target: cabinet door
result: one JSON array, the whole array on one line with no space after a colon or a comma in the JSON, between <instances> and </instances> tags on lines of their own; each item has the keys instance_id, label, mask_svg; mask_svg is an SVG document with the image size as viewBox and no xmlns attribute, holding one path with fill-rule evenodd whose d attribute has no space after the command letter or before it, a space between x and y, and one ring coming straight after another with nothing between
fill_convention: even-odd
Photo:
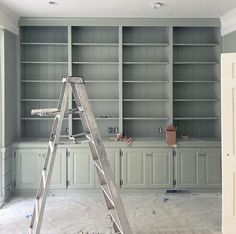
<instances>
[{"instance_id":1,"label":"cabinet door","mask_svg":"<svg viewBox=\"0 0 236 234\"><path fill-rule=\"evenodd\" d=\"M114 148L107 148L106 151L108 160L110 164L113 174L114 178L118 188L120 187L120 149ZM95 186L96 188L100 188L100 187L99 183L96 168L95 171Z\"/></svg>"},{"instance_id":2,"label":"cabinet door","mask_svg":"<svg viewBox=\"0 0 236 234\"><path fill-rule=\"evenodd\" d=\"M43 157L44 159L43 155L40 150L36 149L20 149L16 150L16 189L36 189L38 186L41 173L41 162Z\"/></svg>"},{"instance_id":3,"label":"cabinet door","mask_svg":"<svg viewBox=\"0 0 236 234\"><path fill-rule=\"evenodd\" d=\"M221 152L220 148L216 149L217 148L203 148L202 150L201 148L201 153L205 158L204 172L205 176L205 181L204 181L207 188L220 188L221 186Z\"/></svg>"},{"instance_id":4,"label":"cabinet door","mask_svg":"<svg viewBox=\"0 0 236 234\"><path fill-rule=\"evenodd\" d=\"M64 149L58 149L56 153L56 156L54 164L53 171L50 184L50 189L65 189L66 187L66 150ZM46 155L46 150L44 154L41 153L43 157L39 157L40 163L40 174L41 176L41 171L44 164L45 159Z\"/></svg>"},{"instance_id":5,"label":"cabinet door","mask_svg":"<svg viewBox=\"0 0 236 234\"><path fill-rule=\"evenodd\" d=\"M203 163L202 160L204 161L203 157L199 157L200 152L200 148L179 148L177 151L176 170L176 174L177 178L176 185L177 188L199 188L201 185L201 180L202 182L204 176L200 169L202 167L201 164Z\"/></svg>"},{"instance_id":6,"label":"cabinet door","mask_svg":"<svg viewBox=\"0 0 236 234\"><path fill-rule=\"evenodd\" d=\"M42 149L17 149L16 152L16 188L21 189L35 189L38 187L42 169L45 159L46 154L46 150ZM61 189L66 188L66 151L59 149L57 153L54 165L53 170L52 176L50 184L50 189Z\"/></svg>"},{"instance_id":7,"label":"cabinet door","mask_svg":"<svg viewBox=\"0 0 236 234\"><path fill-rule=\"evenodd\" d=\"M148 188L148 184L147 163L147 158L146 154L145 149L135 148L131 149L125 149L123 153L124 154L122 158L122 170L123 188Z\"/></svg>"},{"instance_id":8,"label":"cabinet door","mask_svg":"<svg viewBox=\"0 0 236 234\"><path fill-rule=\"evenodd\" d=\"M158 150L154 150L151 152L146 154L150 160L149 161L149 188L173 188L173 155L172 150L168 149L159 149Z\"/></svg>"},{"instance_id":9,"label":"cabinet door","mask_svg":"<svg viewBox=\"0 0 236 234\"><path fill-rule=\"evenodd\" d=\"M92 157L89 149L70 149L69 151L68 164L68 175L69 183L68 188L94 188L94 167Z\"/></svg>"}]
</instances>

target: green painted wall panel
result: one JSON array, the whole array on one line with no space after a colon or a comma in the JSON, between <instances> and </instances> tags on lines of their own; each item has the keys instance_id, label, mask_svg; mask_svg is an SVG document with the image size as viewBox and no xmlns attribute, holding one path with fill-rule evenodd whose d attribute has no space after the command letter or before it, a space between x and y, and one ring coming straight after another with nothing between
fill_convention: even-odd
<instances>
[{"instance_id":1,"label":"green painted wall panel","mask_svg":"<svg viewBox=\"0 0 236 234\"><path fill-rule=\"evenodd\" d=\"M16 71L16 40L17 36L16 35L5 30L4 37L5 45L5 55L4 53L5 59L5 146L9 145L10 144L14 141L16 137L17 119L17 105L16 98L17 100L16 93L16 86L17 88L16 81L17 74Z\"/></svg>"},{"instance_id":2,"label":"green painted wall panel","mask_svg":"<svg viewBox=\"0 0 236 234\"><path fill-rule=\"evenodd\" d=\"M229 53L236 52L236 31L232 32L224 36L223 35L222 41L223 49L223 53Z\"/></svg>"}]
</instances>

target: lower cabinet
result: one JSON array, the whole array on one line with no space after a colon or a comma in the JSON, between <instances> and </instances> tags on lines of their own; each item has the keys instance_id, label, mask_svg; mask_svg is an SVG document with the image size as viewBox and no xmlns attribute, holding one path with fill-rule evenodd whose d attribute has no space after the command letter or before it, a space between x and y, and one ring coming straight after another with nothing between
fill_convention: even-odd
<instances>
[{"instance_id":1,"label":"lower cabinet","mask_svg":"<svg viewBox=\"0 0 236 234\"><path fill-rule=\"evenodd\" d=\"M124 148L112 147L106 149L108 159L118 188L135 189L192 189L197 188L201 189L208 188L216 189L221 187L221 152L220 148L178 148L174 150L176 157L174 157L173 148L146 148L130 147ZM50 189L91 189L100 187L97 174L89 148L83 147L72 147L69 148L58 149L54 166L53 173L50 185ZM46 149L22 148L17 148L15 151L15 170L14 177L16 189L37 189L41 173L46 154Z\"/></svg>"},{"instance_id":2,"label":"lower cabinet","mask_svg":"<svg viewBox=\"0 0 236 234\"><path fill-rule=\"evenodd\" d=\"M172 149L167 148L157 149L152 150L143 148L133 148L129 149L123 149L122 166L122 176L123 188L173 188L173 156Z\"/></svg>"},{"instance_id":3,"label":"lower cabinet","mask_svg":"<svg viewBox=\"0 0 236 234\"><path fill-rule=\"evenodd\" d=\"M68 164L68 188L98 188L100 187L97 174L92 158L91 154L89 149L79 148L77 149L69 149ZM108 160L112 169L115 181L119 188L120 184L120 152L119 148L107 148L106 151Z\"/></svg>"},{"instance_id":4,"label":"lower cabinet","mask_svg":"<svg viewBox=\"0 0 236 234\"><path fill-rule=\"evenodd\" d=\"M220 148L177 148L176 167L176 187L179 188L221 188L221 152Z\"/></svg>"},{"instance_id":5,"label":"lower cabinet","mask_svg":"<svg viewBox=\"0 0 236 234\"><path fill-rule=\"evenodd\" d=\"M46 154L46 149L15 149L15 183L16 189L35 189L38 187L43 165L45 160ZM58 149L56 157L52 176L50 186L51 189L66 189L66 149Z\"/></svg>"}]
</instances>

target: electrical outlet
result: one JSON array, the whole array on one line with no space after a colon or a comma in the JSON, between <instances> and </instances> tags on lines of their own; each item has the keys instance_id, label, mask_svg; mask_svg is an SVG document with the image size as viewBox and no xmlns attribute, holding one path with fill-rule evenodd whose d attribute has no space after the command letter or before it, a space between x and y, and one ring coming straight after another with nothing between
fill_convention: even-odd
<instances>
[{"instance_id":1,"label":"electrical outlet","mask_svg":"<svg viewBox=\"0 0 236 234\"><path fill-rule=\"evenodd\" d=\"M118 133L118 127L114 127L114 133Z\"/></svg>"}]
</instances>

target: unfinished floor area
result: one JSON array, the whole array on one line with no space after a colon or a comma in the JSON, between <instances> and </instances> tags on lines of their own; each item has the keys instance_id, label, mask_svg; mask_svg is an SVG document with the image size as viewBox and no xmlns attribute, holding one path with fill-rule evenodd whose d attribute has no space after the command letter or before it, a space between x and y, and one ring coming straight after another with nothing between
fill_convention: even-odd
<instances>
[{"instance_id":1,"label":"unfinished floor area","mask_svg":"<svg viewBox=\"0 0 236 234\"><path fill-rule=\"evenodd\" d=\"M221 233L221 194L185 194L177 195L155 194L136 195L132 194L123 194L122 197L131 226L134 234L217 234ZM102 194L87 194L65 195L50 195L48 198L41 234L112 234L113 230L111 222ZM0 209L0 234L18 234L27 232L31 217L34 201L33 197L19 196L11 199L10 202Z\"/></svg>"}]
</instances>

